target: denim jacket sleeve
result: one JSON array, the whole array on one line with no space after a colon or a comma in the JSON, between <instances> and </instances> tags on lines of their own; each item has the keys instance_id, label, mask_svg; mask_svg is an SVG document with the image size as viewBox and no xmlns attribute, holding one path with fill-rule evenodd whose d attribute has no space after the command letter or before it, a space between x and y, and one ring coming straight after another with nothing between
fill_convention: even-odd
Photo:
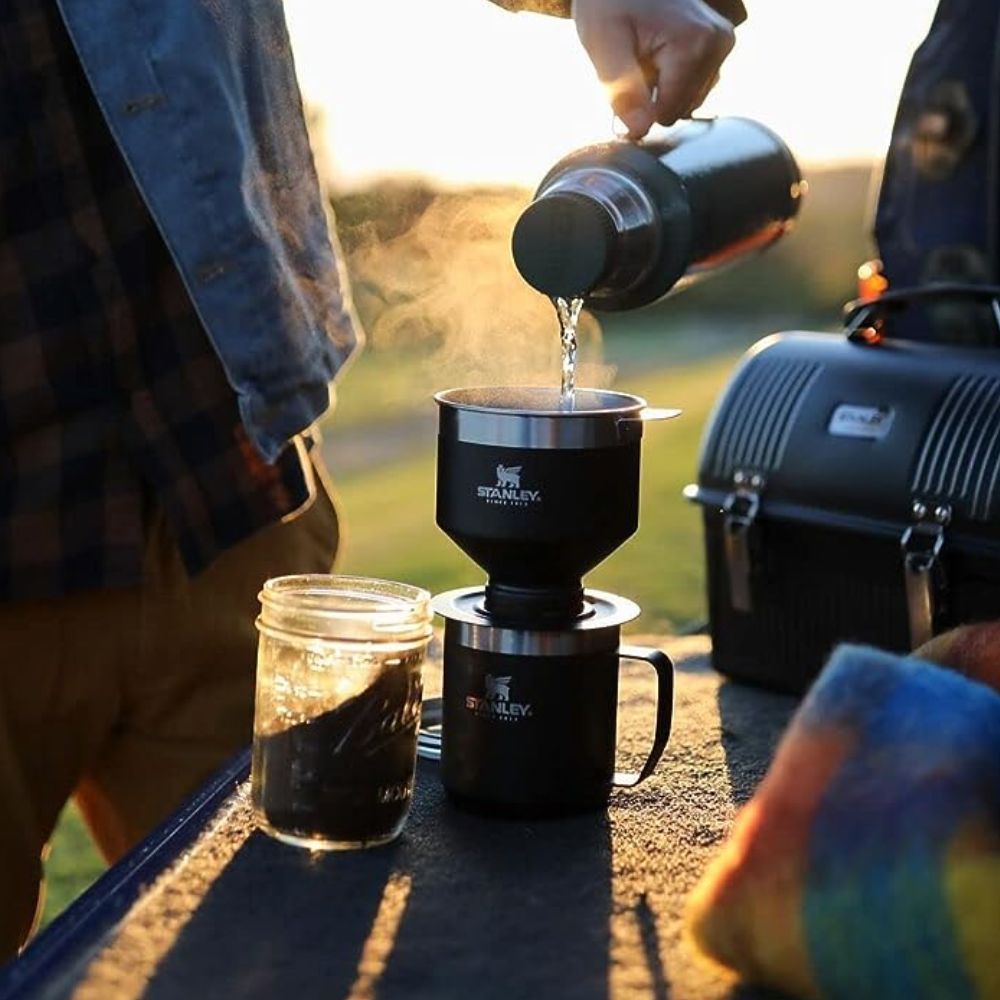
<instances>
[{"instance_id":1,"label":"denim jacket sleeve","mask_svg":"<svg viewBox=\"0 0 1000 1000\"><path fill-rule=\"evenodd\" d=\"M171 253L235 393L248 435L264 458L273 462L291 438L312 424L329 407L331 382L360 342L338 254L327 227L323 201L310 150L281 0L174 0L124 5L120 0L56 0L102 112Z\"/></svg>"}]
</instances>

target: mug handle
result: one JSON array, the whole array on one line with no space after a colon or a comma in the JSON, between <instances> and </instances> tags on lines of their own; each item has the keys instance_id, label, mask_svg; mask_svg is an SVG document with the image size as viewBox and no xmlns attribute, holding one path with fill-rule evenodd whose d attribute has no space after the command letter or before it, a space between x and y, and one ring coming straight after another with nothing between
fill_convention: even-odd
<instances>
[{"instance_id":1,"label":"mug handle","mask_svg":"<svg viewBox=\"0 0 1000 1000\"><path fill-rule=\"evenodd\" d=\"M615 772L612 783L614 787L631 788L636 786L652 774L668 742L672 726L674 681L672 660L661 650L639 646L623 645L619 648L619 660L637 660L645 662L653 667L657 676L657 706L653 745L645 763L640 772Z\"/></svg>"}]
</instances>

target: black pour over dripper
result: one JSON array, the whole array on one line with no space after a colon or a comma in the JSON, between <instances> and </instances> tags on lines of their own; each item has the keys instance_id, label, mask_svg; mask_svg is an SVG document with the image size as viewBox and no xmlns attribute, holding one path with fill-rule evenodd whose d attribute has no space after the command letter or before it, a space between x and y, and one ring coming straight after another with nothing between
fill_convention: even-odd
<instances>
[{"instance_id":1,"label":"black pour over dripper","mask_svg":"<svg viewBox=\"0 0 1000 1000\"><path fill-rule=\"evenodd\" d=\"M563 408L555 388L483 388L439 393L437 524L490 575L488 585L437 595L434 608L445 620L441 776L450 799L462 807L494 815L525 817L556 816L606 806L613 787L632 787L651 773L669 736L672 702L672 666L662 651L620 647L620 628L640 611L627 599L583 589L582 576L625 541L638 527L640 445L645 420L674 417L679 411L650 410L638 396L584 389L576 391L573 409ZM644 659L658 675L657 720L650 755L640 774L620 775L615 770L618 676L622 659Z\"/></svg>"},{"instance_id":2,"label":"black pour over dripper","mask_svg":"<svg viewBox=\"0 0 1000 1000\"><path fill-rule=\"evenodd\" d=\"M638 527L640 450L644 422L674 416L680 411L649 409L641 398L621 393L585 389L577 391L573 410L561 409L557 389L501 387L451 390L435 396L440 408L437 474L437 523L456 544L489 574L483 609L493 622L544 624L570 622L584 611L582 577L630 537Z\"/></svg>"}]
</instances>

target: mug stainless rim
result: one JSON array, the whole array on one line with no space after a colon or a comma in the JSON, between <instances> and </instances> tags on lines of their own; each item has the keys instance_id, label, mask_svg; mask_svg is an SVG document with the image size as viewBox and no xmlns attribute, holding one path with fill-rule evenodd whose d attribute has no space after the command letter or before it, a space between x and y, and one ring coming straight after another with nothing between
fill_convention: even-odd
<instances>
[{"instance_id":1,"label":"mug stainless rim","mask_svg":"<svg viewBox=\"0 0 1000 1000\"><path fill-rule=\"evenodd\" d=\"M640 397L625 393L585 388L577 390L574 409L560 409L557 388L498 386L452 389L437 393L434 397L440 408L439 430L441 435L464 443L500 447L534 449L579 449L618 446L640 440L643 428L641 414L647 407L646 401Z\"/></svg>"},{"instance_id":2,"label":"mug stainless rim","mask_svg":"<svg viewBox=\"0 0 1000 1000\"><path fill-rule=\"evenodd\" d=\"M482 609L484 590L481 586L464 588L437 595L432 601L433 610L453 626L459 646L490 653L515 656L570 656L612 651L618 648L621 626L637 618L641 612L637 604L618 595L589 589L585 591L586 614L561 628L528 628L495 624Z\"/></svg>"}]
</instances>

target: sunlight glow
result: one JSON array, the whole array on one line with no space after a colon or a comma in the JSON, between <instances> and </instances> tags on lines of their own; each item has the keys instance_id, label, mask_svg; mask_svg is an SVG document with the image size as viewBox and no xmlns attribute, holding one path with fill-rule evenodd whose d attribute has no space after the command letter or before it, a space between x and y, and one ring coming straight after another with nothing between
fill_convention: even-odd
<instances>
[{"instance_id":1,"label":"sunlight glow","mask_svg":"<svg viewBox=\"0 0 1000 1000\"><path fill-rule=\"evenodd\" d=\"M354 185L385 175L422 174L444 183L536 183L556 159L580 145L612 138L612 119L601 88L569 22L533 14L509 14L485 0L434 0L430 3L394 0L368 5L285 0L301 84L308 103L323 111L330 164L340 185ZM896 101L911 54L927 28L936 0L907 0L906 4L848 0L833 4L804 4L799 0L758 0L748 5L751 19L738 30L738 43L704 112L755 116L778 131L804 161L873 159L881 155L887 143Z\"/></svg>"},{"instance_id":2,"label":"sunlight glow","mask_svg":"<svg viewBox=\"0 0 1000 1000\"><path fill-rule=\"evenodd\" d=\"M386 882L380 903L358 962L357 976L347 996L347 1000L373 1000L377 995L378 984L388 964L405 911L412 886L412 879L410 875L394 872Z\"/></svg>"}]
</instances>

